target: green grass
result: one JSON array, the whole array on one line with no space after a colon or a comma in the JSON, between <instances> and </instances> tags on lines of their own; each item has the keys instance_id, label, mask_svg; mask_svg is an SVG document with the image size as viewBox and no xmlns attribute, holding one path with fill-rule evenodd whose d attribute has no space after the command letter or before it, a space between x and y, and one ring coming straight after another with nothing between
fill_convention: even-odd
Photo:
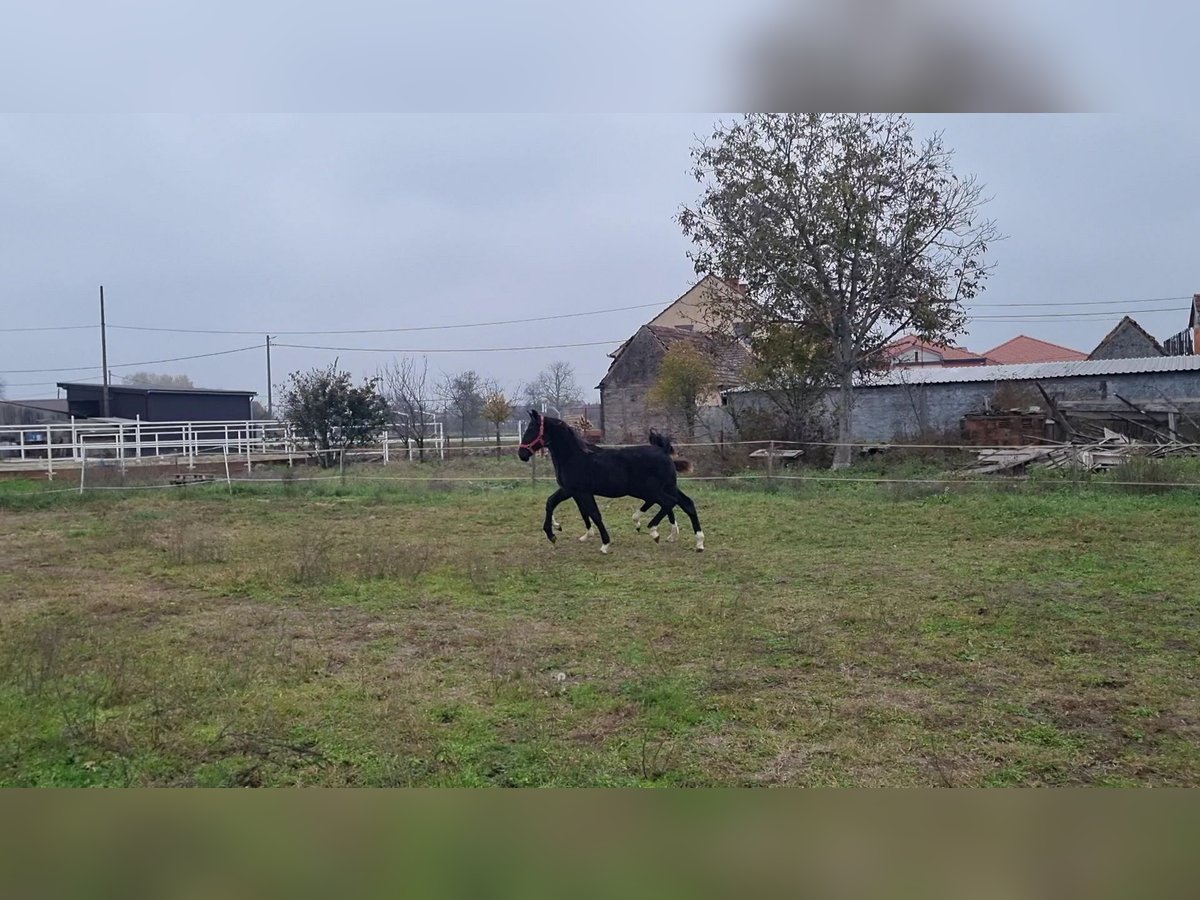
<instances>
[{"instance_id":1,"label":"green grass","mask_svg":"<svg viewBox=\"0 0 1200 900\"><path fill-rule=\"evenodd\" d=\"M1200 783L1200 592L1194 575L1200 520L1195 494L1034 483L1019 489L902 490L872 483L689 485L705 526L707 553L694 554L684 518L680 544L656 544L631 529L629 499L607 505L613 553L573 540L582 528L573 509L559 509L566 531L555 547L538 530L548 481L535 487L504 462L463 467L453 478L483 472L503 480L427 484L350 478L302 485L271 483L108 494L51 494L32 482L0 482L0 784L15 785L1193 785Z\"/></svg>"}]
</instances>

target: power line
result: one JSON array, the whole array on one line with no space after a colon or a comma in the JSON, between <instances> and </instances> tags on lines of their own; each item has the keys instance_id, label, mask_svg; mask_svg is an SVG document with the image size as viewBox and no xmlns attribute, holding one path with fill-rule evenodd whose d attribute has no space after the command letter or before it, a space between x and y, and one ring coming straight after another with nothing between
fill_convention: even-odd
<instances>
[{"instance_id":1,"label":"power line","mask_svg":"<svg viewBox=\"0 0 1200 900\"><path fill-rule=\"evenodd\" d=\"M1120 313L1108 312L1099 312L1091 313L1080 312L1076 313L1056 313L1034 314L1023 316L1018 314L1008 315L971 315L969 320L1006 321L1040 321L1050 319L1069 319L1082 320L1109 319ZM1164 312L1184 312L1178 307L1158 307L1156 308L1123 311L1127 314L1141 314Z\"/></svg>"},{"instance_id":2,"label":"power line","mask_svg":"<svg viewBox=\"0 0 1200 900\"><path fill-rule=\"evenodd\" d=\"M0 328L0 332L8 333L21 332L65 331L72 330L97 329L100 325L69 325L67 326L48 326L26 327Z\"/></svg>"},{"instance_id":3,"label":"power line","mask_svg":"<svg viewBox=\"0 0 1200 900\"><path fill-rule=\"evenodd\" d=\"M583 347L621 344L625 339L616 340L514 347L462 348L433 348L403 349L356 347L343 347L316 345L302 345L282 343L273 343L272 347L283 347L295 349L320 350L344 352L373 352L402 354L512 352Z\"/></svg>"},{"instance_id":4,"label":"power line","mask_svg":"<svg viewBox=\"0 0 1200 900\"><path fill-rule=\"evenodd\" d=\"M1074 306L1106 306L1139 303L1164 302L1184 301L1193 299L1191 295L1185 296L1147 298L1132 300L1097 301L1065 301L1043 302L970 304L975 308L1022 307L1051 307Z\"/></svg>"},{"instance_id":5,"label":"power line","mask_svg":"<svg viewBox=\"0 0 1200 900\"><path fill-rule=\"evenodd\" d=\"M473 353L512 352L621 344L623 339L614 340L515 347L398 349L289 344L285 343L272 343L273 347L346 352L374 352L424 354L429 353ZM261 345L256 345L202 354L127 363L112 364L108 368L125 368L221 356L261 349ZM14 370L2 370L0 374L88 372L100 371L99 367L70 367Z\"/></svg>"},{"instance_id":6,"label":"power line","mask_svg":"<svg viewBox=\"0 0 1200 900\"><path fill-rule=\"evenodd\" d=\"M581 312L492 321L440 325L338 330L324 330L292 331L271 329L235 330L186 329L140 326L108 325L109 328L138 331L205 334L254 335L270 332L274 335L302 336L309 335L342 335L417 332L466 329L559 320L605 314L614 312L653 308L665 308L663 303L650 303Z\"/></svg>"},{"instance_id":7,"label":"power line","mask_svg":"<svg viewBox=\"0 0 1200 900\"><path fill-rule=\"evenodd\" d=\"M665 308L663 303L648 303L580 312L481 322L406 327L292 331L269 329L234 330L226 329L195 329L111 324L106 327L124 330L164 333L199 334L256 335L269 332L276 334L297 336L399 333L477 328L560 320L618 312L654 308ZM968 304L969 308L982 310L1004 308L1040 308L1113 306L1193 300L1192 295L1116 300L1046 301L1003 303L984 303ZM97 329L97 324L77 325L0 328L0 333L59 331ZM1161 311L1144 309L1140 312Z\"/></svg>"},{"instance_id":8,"label":"power line","mask_svg":"<svg viewBox=\"0 0 1200 900\"><path fill-rule=\"evenodd\" d=\"M261 349L258 344L252 346L200 354L171 358L151 360L127 363L111 364L108 368L124 368L220 356ZM0 374L9 374L67 372L90 372L101 371L100 367L69 367L65 368L53 368L10 370L2 370Z\"/></svg>"}]
</instances>

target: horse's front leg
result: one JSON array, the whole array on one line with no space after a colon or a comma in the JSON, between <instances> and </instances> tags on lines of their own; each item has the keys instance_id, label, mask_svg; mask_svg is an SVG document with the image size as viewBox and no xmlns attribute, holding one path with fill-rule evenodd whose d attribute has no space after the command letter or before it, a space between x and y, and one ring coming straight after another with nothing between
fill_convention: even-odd
<instances>
[{"instance_id":1,"label":"horse's front leg","mask_svg":"<svg viewBox=\"0 0 1200 900\"><path fill-rule=\"evenodd\" d=\"M569 492L560 487L546 500L546 509L543 530L549 540L553 543L556 541L554 511L556 507L571 496Z\"/></svg>"},{"instance_id":2,"label":"horse's front leg","mask_svg":"<svg viewBox=\"0 0 1200 900\"><path fill-rule=\"evenodd\" d=\"M609 553L610 537L603 522L599 507L593 495L587 495L576 499L591 519L599 533L602 542L601 553Z\"/></svg>"},{"instance_id":3,"label":"horse's front leg","mask_svg":"<svg viewBox=\"0 0 1200 900\"><path fill-rule=\"evenodd\" d=\"M585 532L577 539L581 542L587 541L592 536L594 529L594 525L589 515L585 504L576 497L576 503L582 518L585 528Z\"/></svg>"}]
</instances>

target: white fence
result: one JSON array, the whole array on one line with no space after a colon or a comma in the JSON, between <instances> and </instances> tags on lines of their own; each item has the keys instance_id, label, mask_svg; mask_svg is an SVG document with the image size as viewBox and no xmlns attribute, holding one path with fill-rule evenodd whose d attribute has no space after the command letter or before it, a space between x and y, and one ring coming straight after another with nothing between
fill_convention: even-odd
<instances>
[{"instance_id":1,"label":"white fence","mask_svg":"<svg viewBox=\"0 0 1200 900\"><path fill-rule=\"evenodd\" d=\"M0 426L0 470L43 471L53 479L55 467L72 467L108 459L123 467L133 461L156 461L163 457L184 460L190 469L200 462L243 458L249 468L254 459L302 457L314 451L311 444L296 435L289 423L271 420L198 422L167 422L72 420L68 422L36 425ZM375 447L387 464L398 453L411 459L419 453L416 442L406 437L407 429L404 425L389 426ZM442 422L427 422L424 449L444 459L445 439Z\"/></svg>"}]
</instances>

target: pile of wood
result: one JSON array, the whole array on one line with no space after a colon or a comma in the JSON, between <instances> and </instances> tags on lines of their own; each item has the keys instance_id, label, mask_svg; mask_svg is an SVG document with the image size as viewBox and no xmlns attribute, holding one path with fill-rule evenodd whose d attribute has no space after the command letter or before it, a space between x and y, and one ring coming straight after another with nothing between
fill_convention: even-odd
<instances>
[{"instance_id":1,"label":"pile of wood","mask_svg":"<svg viewBox=\"0 0 1200 900\"><path fill-rule=\"evenodd\" d=\"M970 474L1022 474L1030 468L1069 469L1084 471L1102 471L1117 467L1133 457L1156 459L1180 455L1200 455L1200 445L1177 442L1158 443L1134 440L1105 428L1101 439L1094 441L981 450L975 463L963 471Z\"/></svg>"}]
</instances>

